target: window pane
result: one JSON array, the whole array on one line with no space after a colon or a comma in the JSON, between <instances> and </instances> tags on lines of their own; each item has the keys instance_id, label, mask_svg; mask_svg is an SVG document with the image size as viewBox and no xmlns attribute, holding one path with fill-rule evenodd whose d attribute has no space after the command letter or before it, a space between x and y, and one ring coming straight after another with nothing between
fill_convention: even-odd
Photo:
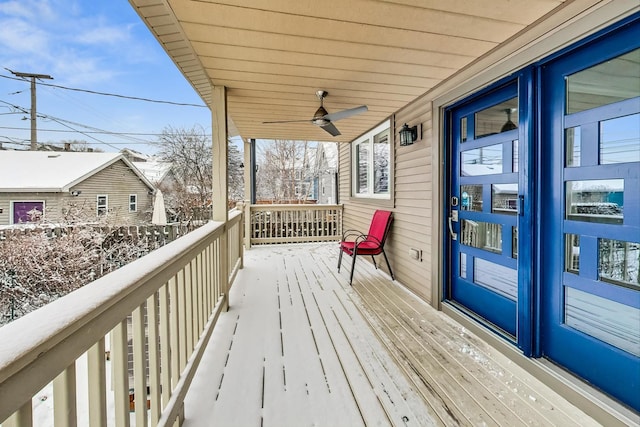
<instances>
[{"instance_id":1,"label":"window pane","mask_svg":"<svg viewBox=\"0 0 640 427\"><path fill-rule=\"evenodd\" d=\"M598 239L599 278L602 280L628 286L640 289L640 280L638 272L640 263L640 243L606 239Z\"/></svg>"},{"instance_id":2,"label":"window pane","mask_svg":"<svg viewBox=\"0 0 640 427\"><path fill-rule=\"evenodd\" d=\"M514 215L518 214L518 184L512 183L507 184L492 184L492 213L498 213Z\"/></svg>"},{"instance_id":3,"label":"window pane","mask_svg":"<svg viewBox=\"0 0 640 427\"><path fill-rule=\"evenodd\" d=\"M636 308L575 289L567 287L565 291L565 323L569 326L582 332L635 355L640 356L640 310Z\"/></svg>"},{"instance_id":4,"label":"window pane","mask_svg":"<svg viewBox=\"0 0 640 427\"><path fill-rule=\"evenodd\" d=\"M474 263L474 282L483 286L503 296L512 300L517 300L517 282L518 284L517 270L498 264L476 257Z\"/></svg>"},{"instance_id":5,"label":"window pane","mask_svg":"<svg viewBox=\"0 0 640 427\"><path fill-rule=\"evenodd\" d=\"M624 183L624 179L613 179L609 180L566 181L566 219L590 222L617 224L623 223L623 203Z\"/></svg>"},{"instance_id":6,"label":"window pane","mask_svg":"<svg viewBox=\"0 0 640 427\"><path fill-rule=\"evenodd\" d=\"M517 129L518 119L518 98L515 97L499 104L475 113L475 138L479 138L508 131Z\"/></svg>"},{"instance_id":7,"label":"window pane","mask_svg":"<svg viewBox=\"0 0 640 427\"><path fill-rule=\"evenodd\" d=\"M579 235L573 234L565 234L565 271L571 273L575 274L579 274L580 256L580 242Z\"/></svg>"},{"instance_id":8,"label":"window pane","mask_svg":"<svg viewBox=\"0 0 640 427\"><path fill-rule=\"evenodd\" d=\"M573 127L565 130L566 156L566 167L576 167L581 165L581 127Z\"/></svg>"},{"instance_id":9,"label":"window pane","mask_svg":"<svg viewBox=\"0 0 640 427\"><path fill-rule=\"evenodd\" d=\"M374 160L374 194L385 194L389 192L389 164L390 154L389 131L386 130L374 136Z\"/></svg>"},{"instance_id":10,"label":"window pane","mask_svg":"<svg viewBox=\"0 0 640 427\"><path fill-rule=\"evenodd\" d=\"M358 169L357 175L356 190L357 193L367 193L368 189L369 164L368 160L369 156L369 147L370 143L367 141L356 145L356 162Z\"/></svg>"},{"instance_id":11,"label":"window pane","mask_svg":"<svg viewBox=\"0 0 640 427\"><path fill-rule=\"evenodd\" d=\"M481 212L483 207L483 199L482 195L483 187L482 185L461 185L461 210L474 211Z\"/></svg>"},{"instance_id":12,"label":"window pane","mask_svg":"<svg viewBox=\"0 0 640 427\"><path fill-rule=\"evenodd\" d=\"M566 78L567 98L566 113L570 114L640 96L640 48L572 75Z\"/></svg>"},{"instance_id":13,"label":"window pane","mask_svg":"<svg viewBox=\"0 0 640 427\"><path fill-rule=\"evenodd\" d=\"M462 220L462 234L461 243L469 246L486 250L495 253L502 253L502 226L499 224L468 220Z\"/></svg>"},{"instance_id":14,"label":"window pane","mask_svg":"<svg viewBox=\"0 0 640 427\"><path fill-rule=\"evenodd\" d=\"M636 114L603 121L600 124L600 164L607 164L629 162L640 162L640 114Z\"/></svg>"},{"instance_id":15,"label":"window pane","mask_svg":"<svg viewBox=\"0 0 640 427\"><path fill-rule=\"evenodd\" d=\"M461 176L473 176L494 174L498 174L502 173L502 159L503 151L502 144L498 144L470 150L461 152Z\"/></svg>"}]
</instances>

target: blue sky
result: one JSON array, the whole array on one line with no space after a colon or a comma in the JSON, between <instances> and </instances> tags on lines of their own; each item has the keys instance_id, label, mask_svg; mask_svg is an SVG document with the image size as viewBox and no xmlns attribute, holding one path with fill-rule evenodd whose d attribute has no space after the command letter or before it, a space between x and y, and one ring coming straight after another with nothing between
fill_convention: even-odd
<instances>
[{"instance_id":1,"label":"blue sky","mask_svg":"<svg viewBox=\"0 0 640 427\"><path fill-rule=\"evenodd\" d=\"M126 0L0 0L0 104L0 141L6 147L19 147L14 142L28 145L30 138L30 125L27 116L11 106L18 106L28 111L31 107L29 82L7 79L13 75L4 68L19 72L47 74L55 79L42 82L73 88L182 103L204 105L200 98L171 61ZM47 130L70 131L69 127L86 132L89 127L119 134L125 133L158 134L167 126L178 128L202 127L207 134L211 134L211 116L208 108L168 105L97 95L38 85L37 90L37 113L66 121L67 127L48 118L37 118L39 142L56 143L63 140L84 140L96 148L110 152L126 147L152 154L155 150L153 143L157 138L152 135L126 136L96 133L85 135L75 132L52 132Z\"/></svg>"}]
</instances>

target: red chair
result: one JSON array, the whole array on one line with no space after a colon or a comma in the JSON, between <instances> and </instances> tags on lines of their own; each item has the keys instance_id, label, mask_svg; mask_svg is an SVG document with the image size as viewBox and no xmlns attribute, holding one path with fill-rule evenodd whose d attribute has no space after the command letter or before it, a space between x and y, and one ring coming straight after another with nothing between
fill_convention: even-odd
<instances>
[{"instance_id":1,"label":"red chair","mask_svg":"<svg viewBox=\"0 0 640 427\"><path fill-rule=\"evenodd\" d=\"M384 245L389 232L393 217L392 212L383 210L376 210L373 216L370 226L368 234L364 234L355 230L348 230L343 233L340 243L340 251L338 263L338 273L340 270L343 253L353 257L350 278L350 286L352 282L357 255L370 255L377 270L377 265L374 256L382 253L386 262L392 280L395 280L392 270L384 249ZM348 241L347 239L354 239Z\"/></svg>"}]
</instances>

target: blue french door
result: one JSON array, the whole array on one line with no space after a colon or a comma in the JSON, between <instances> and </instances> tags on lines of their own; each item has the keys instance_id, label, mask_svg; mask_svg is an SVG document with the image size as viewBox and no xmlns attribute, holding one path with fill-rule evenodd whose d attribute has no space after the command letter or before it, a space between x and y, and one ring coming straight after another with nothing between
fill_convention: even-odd
<instances>
[{"instance_id":1,"label":"blue french door","mask_svg":"<svg viewBox=\"0 0 640 427\"><path fill-rule=\"evenodd\" d=\"M515 341L518 334L518 307L523 280L519 264L531 263L519 256L518 241L519 227L526 213L524 209L526 189L522 184L526 160L527 130L522 118L522 111L527 109L528 97L520 79L516 78L489 92L485 93L450 110L451 150L449 161L451 165L450 186L448 199L449 273L448 299Z\"/></svg>"},{"instance_id":2,"label":"blue french door","mask_svg":"<svg viewBox=\"0 0 640 427\"><path fill-rule=\"evenodd\" d=\"M637 23L547 64L541 68L541 109L542 131L540 143L541 181L539 192L541 211L540 225L541 353L634 409L640 410L640 68L640 28Z\"/></svg>"}]
</instances>

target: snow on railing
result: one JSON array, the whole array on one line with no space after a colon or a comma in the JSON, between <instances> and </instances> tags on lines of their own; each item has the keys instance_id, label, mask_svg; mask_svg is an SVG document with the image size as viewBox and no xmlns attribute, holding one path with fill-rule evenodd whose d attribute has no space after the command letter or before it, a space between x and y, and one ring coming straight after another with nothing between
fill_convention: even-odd
<instances>
[{"instance_id":1,"label":"snow on railing","mask_svg":"<svg viewBox=\"0 0 640 427\"><path fill-rule=\"evenodd\" d=\"M74 426L78 425L99 426L129 426L132 418L138 426L154 425L170 426L183 418L183 402L218 317L228 306L228 291L243 260L242 243L243 211L230 211L228 223L211 222L175 241L1 328L0 336L0 418L3 427L39 425L33 409L40 401L38 393L53 381L53 417L55 425ZM128 339L132 339L134 382L129 384L129 351Z\"/></svg>"},{"instance_id":2,"label":"snow on railing","mask_svg":"<svg viewBox=\"0 0 640 427\"><path fill-rule=\"evenodd\" d=\"M247 206L247 235L250 237L250 245L276 243L290 243L332 241L339 240L341 236L342 218L342 205L283 204L279 205L269 205L258 204Z\"/></svg>"}]
</instances>

